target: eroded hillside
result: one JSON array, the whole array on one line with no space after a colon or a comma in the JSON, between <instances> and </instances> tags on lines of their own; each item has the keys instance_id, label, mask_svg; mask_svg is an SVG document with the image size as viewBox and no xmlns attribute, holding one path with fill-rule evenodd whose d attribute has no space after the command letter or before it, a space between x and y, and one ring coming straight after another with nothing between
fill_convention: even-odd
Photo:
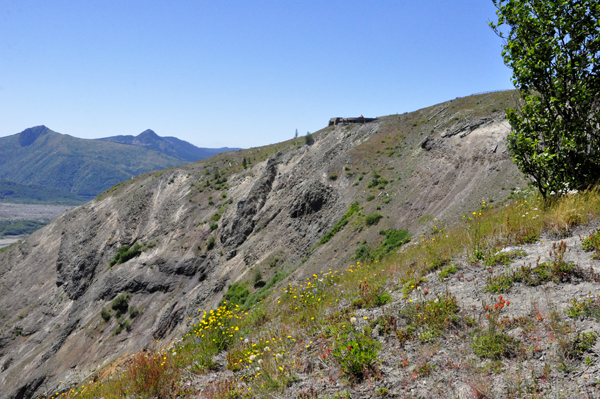
<instances>
[{"instance_id":1,"label":"eroded hillside","mask_svg":"<svg viewBox=\"0 0 600 399\"><path fill-rule=\"evenodd\" d=\"M414 238L442 222L453 225L465 211L476 208L482 199L502 202L524 181L510 160L503 141L509 129L501 109L514 102L511 91L461 98L411 113L383 117L363 125L329 127L313 134L314 143L300 138L270 146L220 154L205 161L136 177L112 188L89 203L69 211L21 243L0 252L0 383L4 398L26 398L66 388L112 362L147 347L166 345L187 330L200 309L215 307L233 281L245 284L254 292L275 275L289 275L288 279L300 279L318 270L343 268L361 245L376 247L383 237L378 232L389 229L408 229ZM346 214L347 220L327 242L318 243ZM382 216L369 226L364 221L376 213ZM113 306L119 295L127 306ZM356 201L359 207L355 213L346 213Z\"/></svg>"}]
</instances>

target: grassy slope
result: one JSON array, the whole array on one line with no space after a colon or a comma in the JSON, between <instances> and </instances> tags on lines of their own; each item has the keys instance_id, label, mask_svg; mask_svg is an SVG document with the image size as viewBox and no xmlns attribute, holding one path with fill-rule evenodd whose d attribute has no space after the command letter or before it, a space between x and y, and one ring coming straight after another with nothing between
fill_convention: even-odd
<instances>
[{"instance_id":1,"label":"grassy slope","mask_svg":"<svg viewBox=\"0 0 600 399\"><path fill-rule=\"evenodd\" d=\"M79 205L86 201L77 195L61 189L52 187L33 185L27 185L4 180L0 179L0 202L18 203L25 204L40 204L63 205Z\"/></svg>"}]
</instances>

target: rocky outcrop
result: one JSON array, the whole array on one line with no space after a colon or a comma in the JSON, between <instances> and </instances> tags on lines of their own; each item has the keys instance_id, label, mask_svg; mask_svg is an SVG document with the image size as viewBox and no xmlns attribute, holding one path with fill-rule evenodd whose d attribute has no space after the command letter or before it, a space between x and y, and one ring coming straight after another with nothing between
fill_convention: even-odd
<instances>
[{"instance_id":1,"label":"rocky outcrop","mask_svg":"<svg viewBox=\"0 0 600 399\"><path fill-rule=\"evenodd\" d=\"M223 226L229 226L222 233L220 237L222 243L228 248L234 248L242 244L253 231L256 223L255 216L264 206L268 195L271 191L277 172L277 158L272 158L267 161L267 164L263 173L253 186L246 198L237 202L237 210L230 224L228 220L223 221Z\"/></svg>"}]
</instances>

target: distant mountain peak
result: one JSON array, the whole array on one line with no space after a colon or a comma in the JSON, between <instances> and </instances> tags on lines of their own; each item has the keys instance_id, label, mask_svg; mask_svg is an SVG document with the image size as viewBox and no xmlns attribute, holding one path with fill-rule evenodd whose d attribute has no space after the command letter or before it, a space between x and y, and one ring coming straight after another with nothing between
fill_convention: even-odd
<instances>
[{"instance_id":1,"label":"distant mountain peak","mask_svg":"<svg viewBox=\"0 0 600 399\"><path fill-rule=\"evenodd\" d=\"M52 131L44 125L40 125L26 129L19 134L18 141L21 147L28 146L32 144L42 135L46 134Z\"/></svg>"},{"instance_id":2,"label":"distant mountain peak","mask_svg":"<svg viewBox=\"0 0 600 399\"><path fill-rule=\"evenodd\" d=\"M102 138L97 140L109 141L118 143L143 147L157 151L162 153L182 160L186 162L193 162L210 157L214 155L226 151L237 150L240 148L200 148L183 140L173 137L161 137L150 128L135 136L129 135L125 135Z\"/></svg>"},{"instance_id":3,"label":"distant mountain peak","mask_svg":"<svg viewBox=\"0 0 600 399\"><path fill-rule=\"evenodd\" d=\"M139 135L135 137L139 139L149 138L156 139L160 137L154 131L150 129L146 129L146 130L139 134Z\"/></svg>"}]
</instances>

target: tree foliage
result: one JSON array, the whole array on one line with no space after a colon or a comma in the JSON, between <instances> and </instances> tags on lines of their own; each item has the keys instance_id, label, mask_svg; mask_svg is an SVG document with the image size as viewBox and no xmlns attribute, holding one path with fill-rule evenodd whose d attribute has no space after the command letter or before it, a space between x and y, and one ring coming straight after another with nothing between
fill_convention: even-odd
<instances>
[{"instance_id":1,"label":"tree foliage","mask_svg":"<svg viewBox=\"0 0 600 399\"><path fill-rule=\"evenodd\" d=\"M566 187L573 189L583 189L598 182L600 175L600 142L598 134L600 129L600 4L597 0L492 0L497 8L498 22L489 24L495 32L504 39L503 56L505 64L513 70L512 81L521 94L522 99L516 109L507 109L507 117L513 130L508 137L508 147L518 167L533 180L545 198L548 194L565 192Z\"/></svg>"}]
</instances>

